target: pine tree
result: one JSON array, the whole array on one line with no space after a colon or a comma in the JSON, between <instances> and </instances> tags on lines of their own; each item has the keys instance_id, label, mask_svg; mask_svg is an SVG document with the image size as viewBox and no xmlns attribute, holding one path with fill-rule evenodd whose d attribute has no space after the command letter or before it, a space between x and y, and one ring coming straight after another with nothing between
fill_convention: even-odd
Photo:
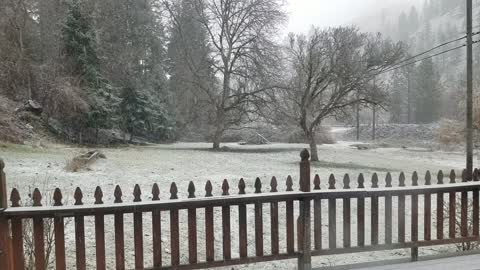
<instances>
[{"instance_id":1,"label":"pine tree","mask_svg":"<svg viewBox=\"0 0 480 270\"><path fill-rule=\"evenodd\" d=\"M82 82L81 86L85 88L88 99L90 110L86 118L87 127L96 129L97 137L99 128L112 128L114 123L113 119L116 109L116 97L114 94L114 87L110 85L108 81L103 78L100 72L100 62L96 51L95 36L92 17L82 11L82 6L80 1L74 0L69 5L66 22L62 30L62 34L64 49L64 56L70 64L70 74L74 76L79 76Z\"/></svg>"},{"instance_id":2,"label":"pine tree","mask_svg":"<svg viewBox=\"0 0 480 270\"><path fill-rule=\"evenodd\" d=\"M434 67L432 59L428 59L421 62L419 66L416 68L415 81L416 98L415 103L415 115L418 123L430 123L438 120L440 116L441 91L439 83L439 76Z\"/></svg>"},{"instance_id":3,"label":"pine tree","mask_svg":"<svg viewBox=\"0 0 480 270\"><path fill-rule=\"evenodd\" d=\"M201 107L205 108L207 96L201 89L215 80L212 75L210 64L208 56L209 50L207 43L206 30L198 21L198 12L193 1L187 0L182 0L178 5L174 7L178 13L176 21L171 28L171 37L168 45L169 67L170 78L169 85L170 91L174 95L176 124L181 131L193 128L198 129L206 120Z\"/></svg>"},{"instance_id":4,"label":"pine tree","mask_svg":"<svg viewBox=\"0 0 480 270\"><path fill-rule=\"evenodd\" d=\"M408 16L409 29L411 32L412 33L416 32L419 26L420 22L418 13L416 8L414 7L416 6L412 6L410 10L410 12Z\"/></svg>"},{"instance_id":5,"label":"pine tree","mask_svg":"<svg viewBox=\"0 0 480 270\"><path fill-rule=\"evenodd\" d=\"M410 24L406 15L405 12L402 12L398 20L398 39L401 41L407 42L409 38L410 30Z\"/></svg>"}]
</instances>

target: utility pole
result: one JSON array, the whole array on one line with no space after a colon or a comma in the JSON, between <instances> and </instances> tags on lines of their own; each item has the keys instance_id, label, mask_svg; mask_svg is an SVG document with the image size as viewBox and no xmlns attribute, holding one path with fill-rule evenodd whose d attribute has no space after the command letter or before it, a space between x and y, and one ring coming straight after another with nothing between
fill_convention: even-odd
<instances>
[{"instance_id":1,"label":"utility pole","mask_svg":"<svg viewBox=\"0 0 480 270\"><path fill-rule=\"evenodd\" d=\"M411 107L411 87L410 76L410 72L411 71L407 70L407 105L408 111L407 120L407 124L410 124L411 122L411 116L412 112Z\"/></svg>"},{"instance_id":2,"label":"utility pole","mask_svg":"<svg viewBox=\"0 0 480 270\"><path fill-rule=\"evenodd\" d=\"M473 10L473 0L467 0L467 90L466 127L467 125L466 144L466 165L467 179L472 181L473 177L473 48L472 50L473 42L473 35L472 30Z\"/></svg>"},{"instance_id":3,"label":"utility pole","mask_svg":"<svg viewBox=\"0 0 480 270\"><path fill-rule=\"evenodd\" d=\"M375 100L374 101L372 111L373 111L372 120L372 141L375 141L376 139L376 117L377 119L376 112L376 100ZM375 92L377 91L376 86L376 78L374 78L373 86L374 90L373 92L374 96L374 100L375 99L375 98L377 93Z\"/></svg>"},{"instance_id":4,"label":"utility pole","mask_svg":"<svg viewBox=\"0 0 480 270\"><path fill-rule=\"evenodd\" d=\"M376 117L377 119L376 112L376 104L373 104L373 115L372 132L372 140L375 141L376 139Z\"/></svg>"},{"instance_id":5,"label":"utility pole","mask_svg":"<svg viewBox=\"0 0 480 270\"><path fill-rule=\"evenodd\" d=\"M357 96L356 113L356 140L359 141L360 139L360 106L359 99L360 93L359 95L359 90L357 90Z\"/></svg>"}]
</instances>

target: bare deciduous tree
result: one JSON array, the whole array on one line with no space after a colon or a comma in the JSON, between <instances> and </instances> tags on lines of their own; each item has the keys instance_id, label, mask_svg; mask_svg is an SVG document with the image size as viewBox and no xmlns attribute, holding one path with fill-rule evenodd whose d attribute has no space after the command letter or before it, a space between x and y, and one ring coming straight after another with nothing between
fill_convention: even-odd
<instances>
[{"instance_id":1,"label":"bare deciduous tree","mask_svg":"<svg viewBox=\"0 0 480 270\"><path fill-rule=\"evenodd\" d=\"M401 43L396 44L384 39L379 35L361 34L357 28L341 27L324 30L313 28L308 36L291 34L285 51L288 67L284 75L286 87L270 94L270 101L269 114L274 116L277 122L294 124L300 128L309 142L313 161L318 161L316 130L326 117L338 117L345 113L347 108L359 103L371 103L368 88L369 83L376 74L393 66L404 54L404 47Z\"/></svg>"},{"instance_id":2,"label":"bare deciduous tree","mask_svg":"<svg viewBox=\"0 0 480 270\"><path fill-rule=\"evenodd\" d=\"M219 149L222 137L227 130L238 127L250 121L265 91L274 87L262 79L267 73L271 59L270 54L275 51L275 45L274 38L278 32L280 24L284 22L286 15L283 9L284 0L194 0L196 9L199 14L199 20L207 32L207 39L211 47L210 59L216 83L202 84L197 83L197 87L206 93L212 110L210 120L213 129L212 133L213 149ZM175 14L169 7L168 1L164 1L175 23ZM195 71L195 65L190 68Z\"/></svg>"}]
</instances>

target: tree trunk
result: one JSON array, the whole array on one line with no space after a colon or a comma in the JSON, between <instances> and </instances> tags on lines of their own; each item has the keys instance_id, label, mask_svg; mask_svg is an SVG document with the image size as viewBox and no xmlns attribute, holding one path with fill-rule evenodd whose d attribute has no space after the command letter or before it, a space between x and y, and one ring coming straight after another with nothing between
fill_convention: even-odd
<instances>
[{"instance_id":1,"label":"tree trunk","mask_svg":"<svg viewBox=\"0 0 480 270\"><path fill-rule=\"evenodd\" d=\"M319 161L318 155L317 142L316 144L315 133L313 132L307 135L307 136L309 143L310 147L311 161Z\"/></svg>"},{"instance_id":2,"label":"tree trunk","mask_svg":"<svg viewBox=\"0 0 480 270\"><path fill-rule=\"evenodd\" d=\"M221 140L223 133L222 131L217 129L213 137L213 150L218 151L216 150L220 150L220 146Z\"/></svg>"}]
</instances>

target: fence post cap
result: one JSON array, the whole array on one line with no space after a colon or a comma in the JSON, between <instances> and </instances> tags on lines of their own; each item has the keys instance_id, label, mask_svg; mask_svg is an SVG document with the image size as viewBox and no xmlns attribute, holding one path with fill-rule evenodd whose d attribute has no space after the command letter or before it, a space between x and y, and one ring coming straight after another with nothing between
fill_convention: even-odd
<instances>
[{"instance_id":1,"label":"fence post cap","mask_svg":"<svg viewBox=\"0 0 480 270\"><path fill-rule=\"evenodd\" d=\"M302 150L300 154L301 160L304 161L308 161L309 157L310 159L310 154L308 150L308 148L307 150L306 148Z\"/></svg>"}]
</instances>

